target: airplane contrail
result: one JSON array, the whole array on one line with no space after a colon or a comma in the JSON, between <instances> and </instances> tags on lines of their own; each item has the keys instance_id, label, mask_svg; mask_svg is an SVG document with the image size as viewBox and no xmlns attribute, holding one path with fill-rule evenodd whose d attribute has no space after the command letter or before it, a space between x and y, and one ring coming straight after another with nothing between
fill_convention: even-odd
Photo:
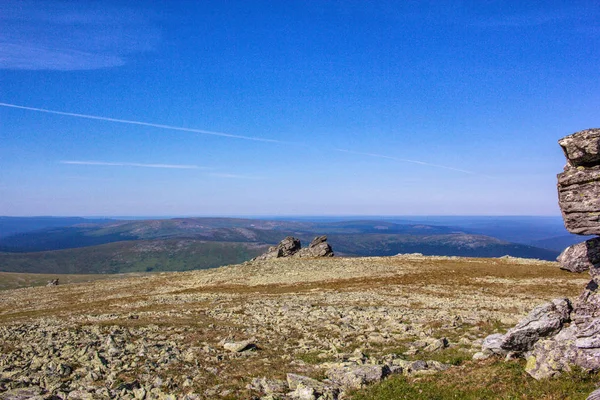
<instances>
[{"instance_id":1,"label":"airplane contrail","mask_svg":"<svg viewBox=\"0 0 600 400\"><path fill-rule=\"evenodd\" d=\"M134 167L153 168L176 169L207 169L206 167L202 167L195 165L166 164L152 164L142 163L120 162L89 161L78 161L64 160L59 162L60 164L79 165L106 166L119 166Z\"/></svg>"},{"instance_id":2,"label":"airplane contrail","mask_svg":"<svg viewBox=\"0 0 600 400\"><path fill-rule=\"evenodd\" d=\"M411 163L428 166L446 169L464 173L468 174L482 176L486 176L479 173L453 167L436 164L415 160L401 158L390 156L373 153L361 152L344 149L335 148L335 151L353 154L387 159L403 162Z\"/></svg>"},{"instance_id":3,"label":"airplane contrail","mask_svg":"<svg viewBox=\"0 0 600 400\"><path fill-rule=\"evenodd\" d=\"M105 121L128 124L135 125L145 126L163 129L189 132L216 136L247 140L264 142L288 144L290 143L288 142L272 139L248 136L237 135L219 132L189 128L160 124L138 121L121 119L92 115L75 113L52 110L18 105L0 102L0 106L5 107L27 110L59 115L88 119Z\"/></svg>"},{"instance_id":4,"label":"airplane contrail","mask_svg":"<svg viewBox=\"0 0 600 400\"><path fill-rule=\"evenodd\" d=\"M308 144L288 142L274 139L270 139L251 136L247 136L190 128L181 127L169 125L122 119L75 113L24 106L8 103L0 102L0 107L5 107L46 113L86 119L96 120L151 127L170 130L189 132L208 135L261 142L284 144L306 147L308 147ZM445 169L477 176L487 176L479 173L458 168L414 160L372 153L362 152L336 148L334 151L385 159L416 164ZM118 163L121 164L128 164L134 167L133 163ZM136 166L142 166L141 164Z\"/></svg>"}]
</instances>

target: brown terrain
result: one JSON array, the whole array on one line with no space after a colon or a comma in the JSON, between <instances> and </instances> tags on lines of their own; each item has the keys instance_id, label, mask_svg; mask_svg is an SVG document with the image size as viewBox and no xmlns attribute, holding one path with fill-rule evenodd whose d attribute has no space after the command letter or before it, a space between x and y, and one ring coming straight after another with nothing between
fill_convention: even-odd
<instances>
[{"instance_id":1,"label":"brown terrain","mask_svg":"<svg viewBox=\"0 0 600 400\"><path fill-rule=\"evenodd\" d=\"M340 399L352 397L356 390L396 374L409 376L460 370L466 366L453 365L450 355L462 354L470 365L489 361L470 361L473 354L481 351L482 338L513 325L535 306L557 297L576 297L589 280L587 274L574 274L560 270L557 263L513 258L486 259L401 255L393 257L353 258L284 258L251 262L209 270L159 274L46 287L35 287L0 291L0 399L37 398L100 399L104 398L171 399L255 398Z\"/></svg>"}]
</instances>

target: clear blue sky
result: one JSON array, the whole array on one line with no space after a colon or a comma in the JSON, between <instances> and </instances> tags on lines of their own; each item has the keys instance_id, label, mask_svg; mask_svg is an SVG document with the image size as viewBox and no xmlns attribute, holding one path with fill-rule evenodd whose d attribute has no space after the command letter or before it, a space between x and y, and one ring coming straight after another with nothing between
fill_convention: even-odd
<instances>
[{"instance_id":1,"label":"clear blue sky","mask_svg":"<svg viewBox=\"0 0 600 400\"><path fill-rule=\"evenodd\" d=\"M600 4L596 1L215 1L73 2L4 0L0 7L0 215L427 215L558 215L555 181L565 162L556 140L578 130L600 126ZM42 112L49 109L73 115Z\"/></svg>"}]
</instances>

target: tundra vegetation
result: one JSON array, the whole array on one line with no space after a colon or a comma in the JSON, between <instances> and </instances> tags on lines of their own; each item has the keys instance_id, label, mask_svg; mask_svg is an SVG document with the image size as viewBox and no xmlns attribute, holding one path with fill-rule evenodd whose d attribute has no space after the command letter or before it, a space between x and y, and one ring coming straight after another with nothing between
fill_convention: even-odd
<instances>
[{"instance_id":1,"label":"tundra vegetation","mask_svg":"<svg viewBox=\"0 0 600 400\"><path fill-rule=\"evenodd\" d=\"M576 296L589 278L561 270L557 263L513 258L487 259L406 255L389 257L341 258L282 258L250 262L210 270L156 274L65 285L7 290L0 294L0 390L6 395L29 390L31 394L75 398L103 398L274 399L278 398L367 399L477 399L481 398L530 399L585 399L599 379L598 375L577 369L542 382L525 374L522 360L505 361L497 356L478 361L471 357L481 350L482 340L491 333L504 332L537 305L554 298Z\"/></svg>"}]
</instances>

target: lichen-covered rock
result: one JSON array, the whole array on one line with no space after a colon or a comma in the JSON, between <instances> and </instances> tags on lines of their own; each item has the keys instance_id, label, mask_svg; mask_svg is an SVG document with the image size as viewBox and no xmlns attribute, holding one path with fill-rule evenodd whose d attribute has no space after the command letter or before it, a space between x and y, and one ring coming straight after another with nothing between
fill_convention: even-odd
<instances>
[{"instance_id":1,"label":"lichen-covered rock","mask_svg":"<svg viewBox=\"0 0 600 400\"><path fill-rule=\"evenodd\" d=\"M559 140L559 144L562 148L566 157L571 165L576 166L581 166L585 167L600 164L600 129L592 128L593 129L582 130Z\"/></svg>"},{"instance_id":2,"label":"lichen-covered rock","mask_svg":"<svg viewBox=\"0 0 600 400\"><path fill-rule=\"evenodd\" d=\"M510 329L503 338L500 346L503 350L515 352L525 352L532 349L534 344L540 339L551 335L559 331L565 323L569 322L572 309L571 302L565 298L556 299L535 308L522 320L513 328Z\"/></svg>"},{"instance_id":3,"label":"lichen-covered rock","mask_svg":"<svg viewBox=\"0 0 600 400\"><path fill-rule=\"evenodd\" d=\"M382 380L386 374L387 368L381 365L359 365L348 363L341 363L331 367L326 373L327 377L336 384L346 389L359 389L368 384L378 382Z\"/></svg>"},{"instance_id":4,"label":"lichen-covered rock","mask_svg":"<svg viewBox=\"0 0 600 400\"><path fill-rule=\"evenodd\" d=\"M527 363L525 368L526 372L536 379L545 379L559 374L563 371L568 370L576 358L577 350L574 345L576 329L574 326L570 326L553 337L536 342L533 350L527 358Z\"/></svg>"},{"instance_id":5,"label":"lichen-covered rock","mask_svg":"<svg viewBox=\"0 0 600 400\"><path fill-rule=\"evenodd\" d=\"M571 272L581 273L588 270L591 268L600 267L600 238L594 238L568 247L561 253L557 259L560 265L560 268Z\"/></svg>"}]
</instances>

